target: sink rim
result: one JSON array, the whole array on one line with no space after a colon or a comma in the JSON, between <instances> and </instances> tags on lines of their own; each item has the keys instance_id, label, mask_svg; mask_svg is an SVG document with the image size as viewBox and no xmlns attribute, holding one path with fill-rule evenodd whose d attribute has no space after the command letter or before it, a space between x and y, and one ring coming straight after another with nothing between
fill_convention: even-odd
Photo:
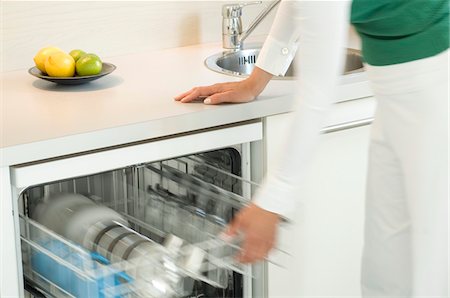
<instances>
[{"instance_id":1,"label":"sink rim","mask_svg":"<svg viewBox=\"0 0 450 298\"><path fill-rule=\"evenodd\" d=\"M227 75L241 78L245 78L250 75L243 73L230 70L220 67L217 63L218 60L229 55L235 54L235 53L243 51L261 50L261 47L250 47L242 49L234 50L228 50L217 53L210 56L205 59L204 62L205 65L208 69L218 73ZM345 77L353 74L364 73L364 66L361 67L357 69L345 72L341 77ZM272 80L273 79L278 80L290 80L288 81L294 80L298 77L294 76L273 76ZM361 50L356 49L352 48L346 48L348 54L349 53L361 57L362 57Z\"/></svg>"}]
</instances>

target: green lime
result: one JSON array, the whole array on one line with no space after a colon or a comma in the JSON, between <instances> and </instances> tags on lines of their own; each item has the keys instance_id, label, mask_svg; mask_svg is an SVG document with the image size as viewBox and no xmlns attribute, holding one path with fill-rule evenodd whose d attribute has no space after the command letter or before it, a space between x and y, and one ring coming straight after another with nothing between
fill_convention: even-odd
<instances>
[{"instance_id":1,"label":"green lime","mask_svg":"<svg viewBox=\"0 0 450 298\"><path fill-rule=\"evenodd\" d=\"M76 61L82 56L87 53L85 53L85 52L79 49L75 49L75 50L70 51L70 53L69 53L74 59Z\"/></svg>"},{"instance_id":2,"label":"green lime","mask_svg":"<svg viewBox=\"0 0 450 298\"><path fill-rule=\"evenodd\" d=\"M102 69L102 62L98 56L94 54L90 53L89 54L85 54L83 55L77 60L76 65L76 73L80 76L84 76L95 75L100 73Z\"/></svg>"}]
</instances>

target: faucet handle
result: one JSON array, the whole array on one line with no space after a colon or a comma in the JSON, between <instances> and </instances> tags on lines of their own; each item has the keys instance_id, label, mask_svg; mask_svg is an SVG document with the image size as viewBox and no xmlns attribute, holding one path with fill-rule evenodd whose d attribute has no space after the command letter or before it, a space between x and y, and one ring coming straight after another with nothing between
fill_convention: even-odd
<instances>
[{"instance_id":1,"label":"faucet handle","mask_svg":"<svg viewBox=\"0 0 450 298\"><path fill-rule=\"evenodd\" d=\"M228 4L223 5L222 10L222 16L225 18L236 18L241 16L242 14L242 8L251 5L260 4L263 2L261 1L253 1L249 2L244 2L240 3Z\"/></svg>"}]
</instances>

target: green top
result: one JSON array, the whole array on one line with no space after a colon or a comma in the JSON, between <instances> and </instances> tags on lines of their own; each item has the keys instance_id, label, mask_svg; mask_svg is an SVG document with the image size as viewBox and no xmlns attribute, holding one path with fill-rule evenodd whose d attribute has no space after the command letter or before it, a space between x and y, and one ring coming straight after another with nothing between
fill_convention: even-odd
<instances>
[{"instance_id":1,"label":"green top","mask_svg":"<svg viewBox=\"0 0 450 298\"><path fill-rule=\"evenodd\" d=\"M351 22L362 39L362 49L364 60L369 64L377 66L396 64L420 59L436 55L449 47L449 0L353 0L351 14Z\"/></svg>"}]
</instances>

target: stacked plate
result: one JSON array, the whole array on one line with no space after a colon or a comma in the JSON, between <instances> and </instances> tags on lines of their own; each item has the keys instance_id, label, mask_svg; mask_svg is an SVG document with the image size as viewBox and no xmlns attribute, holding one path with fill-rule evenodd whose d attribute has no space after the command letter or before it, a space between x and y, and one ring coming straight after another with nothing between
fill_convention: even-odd
<instances>
[{"instance_id":1,"label":"stacked plate","mask_svg":"<svg viewBox=\"0 0 450 298\"><path fill-rule=\"evenodd\" d=\"M90 227L99 222L104 222L119 223L124 226L128 226L128 222L117 212L105 206L99 205L87 197L79 194L67 193L58 193L47 197L37 206L31 217L41 224L60 235L80 245L84 246L85 238Z\"/></svg>"}]
</instances>

